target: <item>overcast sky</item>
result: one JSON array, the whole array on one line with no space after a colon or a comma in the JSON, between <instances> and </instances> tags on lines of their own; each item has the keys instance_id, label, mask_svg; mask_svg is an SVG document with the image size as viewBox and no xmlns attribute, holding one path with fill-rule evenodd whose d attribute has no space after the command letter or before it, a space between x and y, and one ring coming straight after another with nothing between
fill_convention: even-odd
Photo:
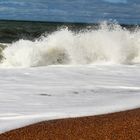
<instances>
[{"instance_id":1,"label":"overcast sky","mask_svg":"<svg viewBox=\"0 0 140 140\"><path fill-rule=\"evenodd\" d=\"M134 24L140 23L140 0L0 0L0 19L19 20L26 20L47 21L53 21L74 22L88 22L92 23L97 22L103 20L110 19L114 20L114 19L121 23L136 23Z\"/></svg>"}]
</instances>

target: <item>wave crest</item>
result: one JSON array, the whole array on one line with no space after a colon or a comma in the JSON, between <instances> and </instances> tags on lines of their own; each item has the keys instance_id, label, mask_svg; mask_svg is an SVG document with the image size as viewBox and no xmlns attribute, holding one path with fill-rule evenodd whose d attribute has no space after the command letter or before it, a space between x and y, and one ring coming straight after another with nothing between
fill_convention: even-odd
<instances>
[{"instance_id":1,"label":"wave crest","mask_svg":"<svg viewBox=\"0 0 140 140\"><path fill-rule=\"evenodd\" d=\"M3 57L3 61L2 59L1 65L5 66L14 67L26 67L41 66L61 64L95 64L100 63L127 64L131 64L140 63L140 33L139 29L132 32L127 30L123 28L117 24L113 24L109 25L106 23L102 23L99 29L93 30L92 29L79 32L80 33L75 33L71 31L66 28L52 33L47 36L43 36L36 40L35 41L23 40L22 39L18 41L8 45L8 47L4 48L3 53L2 51Z\"/></svg>"}]
</instances>

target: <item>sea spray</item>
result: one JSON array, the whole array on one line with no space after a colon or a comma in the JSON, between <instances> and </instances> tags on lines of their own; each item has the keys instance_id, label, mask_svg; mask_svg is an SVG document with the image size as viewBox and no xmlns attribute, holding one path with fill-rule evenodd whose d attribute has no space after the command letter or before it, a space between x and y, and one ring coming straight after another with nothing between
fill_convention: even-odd
<instances>
[{"instance_id":1,"label":"sea spray","mask_svg":"<svg viewBox=\"0 0 140 140\"><path fill-rule=\"evenodd\" d=\"M94 29L86 30L76 33L71 31L66 28L61 29L50 34L46 36L42 36L34 41L24 40L22 39L18 41L8 45L3 51L3 59L0 66L9 67L30 67L43 66L60 64L62 65L94 64L106 63L115 64L131 64L140 63L140 33L139 29L132 31L126 29L117 24L112 24L102 23L98 29Z\"/></svg>"}]
</instances>

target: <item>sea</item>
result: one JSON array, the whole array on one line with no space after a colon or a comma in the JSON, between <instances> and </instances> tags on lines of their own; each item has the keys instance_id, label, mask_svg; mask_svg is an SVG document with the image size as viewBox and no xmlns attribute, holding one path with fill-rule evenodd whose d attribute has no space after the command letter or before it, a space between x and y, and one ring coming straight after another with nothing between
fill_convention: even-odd
<instances>
[{"instance_id":1,"label":"sea","mask_svg":"<svg viewBox=\"0 0 140 140\"><path fill-rule=\"evenodd\" d=\"M105 114L133 109L140 108L140 41L139 0L98 0L88 1L83 0L69 1L62 0L58 2L57 0L51 1L40 0L19 2L14 0L14 2L10 0L6 1L2 0L0 2L0 74L0 134L15 129L42 121L66 118L90 116ZM46 1L49 6L44 8ZM93 1L94 5L90 5ZM5 7L1 8L1 4ZM48 16L49 11L51 14Z\"/></svg>"},{"instance_id":2,"label":"sea","mask_svg":"<svg viewBox=\"0 0 140 140\"><path fill-rule=\"evenodd\" d=\"M92 0L94 1L89 0L85 1L86 0L66 1L67 0L59 1L58 0L52 1L46 1L42 0L38 1L28 1L20 2L16 0L12 1L10 0L6 1L2 0L0 3L1 5L0 22L0 67L30 67L54 65L70 65L93 64L97 64L99 63L104 64L108 63L117 64L138 64L140 61L140 49L139 45L140 27L140 9L139 11L140 4L139 0Z\"/></svg>"}]
</instances>

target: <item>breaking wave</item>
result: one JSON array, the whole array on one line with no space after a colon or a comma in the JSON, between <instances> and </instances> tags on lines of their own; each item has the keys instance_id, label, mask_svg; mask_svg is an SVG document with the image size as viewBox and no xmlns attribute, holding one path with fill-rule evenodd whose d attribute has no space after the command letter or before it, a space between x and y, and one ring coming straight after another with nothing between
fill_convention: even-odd
<instances>
[{"instance_id":1,"label":"breaking wave","mask_svg":"<svg viewBox=\"0 0 140 140\"><path fill-rule=\"evenodd\" d=\"M112 24L102 23L98 29L94 29L86 30L76 33L71 31L66 28L56 31L46 36L43 36L35 40L36 41L24 40L22 39L16 42L9 44L5 47L0 46L1 47L0 52L1 63L0 65L6 67L31 67L51 65L62 64L60 65L77 64L98 64L102 63L119 64L131 64L140 63L140 29L135 29L134 31L130 31L124 28L117 24Z\"/></svg>"}]
</instances>

